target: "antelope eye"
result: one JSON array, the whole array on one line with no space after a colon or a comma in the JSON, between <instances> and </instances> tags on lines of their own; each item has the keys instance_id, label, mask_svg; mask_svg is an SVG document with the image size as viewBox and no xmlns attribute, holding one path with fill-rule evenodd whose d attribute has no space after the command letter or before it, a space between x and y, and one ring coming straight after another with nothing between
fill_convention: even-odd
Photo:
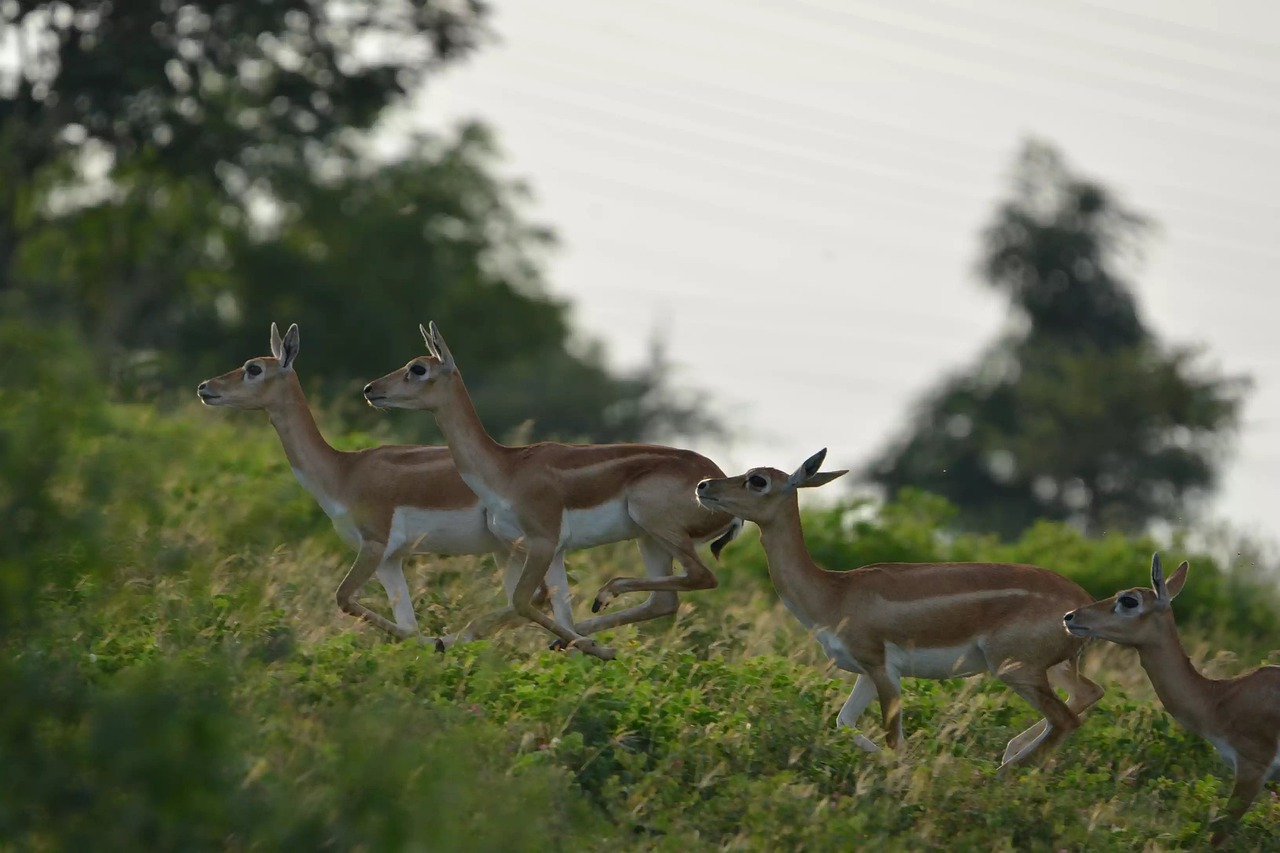
<instances>
[{"instance_id":1,"label":"antelope eye","mask_svg":"<svg viewBox=\"0 0 1280 853\"><path fill-rule=\"evenodd\" d=\"M258 364L254 363L246 366L246 371L249 376L259 376L263 371L262 367Z\"/></svg>"},{"instance_id":2,"label":"antelope eye","mask_svg":"<svg viewBox=\"0 0 1280 853\"><path fill-rule=\"evenodd\" d=\"M1130 595L1123 595L1119 597L1118 602L1120 606L1126 609L1133 609L1138 607L1140 602L1136 596Z\"/></svg>"},{"instance_id":3,"label":"antelope eye","mask_svg":"<svg viewBox=\"0 0 1280 853\"><path fill-rule=\"evenodd\" d=\"M759 475L752 475L747 479L747 483L751 488L758 489L764 489L768 484L766 479Z\"/></svg>"},{"instance_id":4,"label":"antelope eye","mask_svg":"<svg viewBox=\"0 0 1280 853\"><path fill-rule=\"evenodd\" d=\"M427 372L426 367L420 364L415 363L409 369L411 374L418 376L424 376Z\"/></svg>"}]
</instances>

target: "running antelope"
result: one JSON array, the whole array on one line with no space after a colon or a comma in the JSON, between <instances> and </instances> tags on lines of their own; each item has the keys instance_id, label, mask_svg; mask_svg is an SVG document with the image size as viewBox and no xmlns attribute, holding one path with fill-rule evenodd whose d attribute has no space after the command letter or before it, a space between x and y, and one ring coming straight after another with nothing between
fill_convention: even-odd
<instances>
[{"instance_id":1,"label":"running antelope","mask_svg":"<svg viewBox=\"0 0 1280 853\"><path fill-rule=\"evenodd\" d=\"M572 445L549 443L504 447L488 435L476 412L455 361L434 322L429 329L419 326L429 353L364 386L365 398L375 407L429 410L433 412L463 480L479 495L489 514L490 529L502 542L527 554L519 580L509 592L509 607L488 618L505 619L512 613L541 625L558 637L558 643L609 660L615 653L584 635L619 625L673 614L678 608L678 591L715 588L718 580L697 554L696 544L711 540L714 555L739 532L741 523L725 513L701 508L692 492L698 480L724 474L711 460L691 451L651 445ZM551 565L562 560L564 552L636 538L647 577L611 579L598 593L592 609L597 612L619 593L650 591L645 603L588 619L575 627L554 623L532 606L530 596ZM673 560L679 560L686 573L672 576Z\"/></svg>"},{"instance_id":2,"label":"running antelope","mask_svg":"<svg viewBox=\"0 0 1280 853\"><path fill-rule=\"evenodd\" d=\"M446 447L418 446L381 446L353 452L337 451L325 441L315 423L294 368L300 345L299 328L293 324L282 339L275 324L271 323L271 356L250 359L241 367L199 384L197 393L204 404L246 410L265 410L278 434L295 476L328 516L342 540L359 552L337 590L337 606L401 639L420 636L402 561L411 554L467 555L493 553L500 564L506 563L508 584L513 584L521 562L510 559L506 547L490 533L483 505L459 476ZM390 621L359 603L355 597L370 576L376 576L386 591L395 621ZM557 562L549 575L553 590L553 607L559 619L572 626L564 565ZM444 638L422 638L442 650L457 639L471 639L466 633Z\"/></svg>"},{"instance_id":3,"label":"running antelope","mask_svg":"<svg viewBox=\"0 0 1280 853\"><path fill-rule=\"evenodd\" d=\"M1214 833L1213 844L1224 842L1230 827L1247 811L1268 779L1280 781L1280 666L1264 666L1236 678L1220 680L1205 677L1192 665L1179 639L1171 604L1184 586L1190 565L1184 560L1166 582L1158 553L1152 556L1151 589L1137 588L1125 590L1105 600L1070 611L1062 618L1068 633L1079 638L1097 638L1135 648L1156 693L1168 712L1184 727L1210 741L1234 773L1234 786L1230 799L1226 823Z\"/></svg>"},{"instance_id":4,"label":"running antelope","mask_svg":"<svg viewBox=\"0 0 1280 853\"><path fill-rule=\"evenodd\" d=\"M1091 600L1085 590L1058 574L1034 566L1000 563L884 563L842 572L827 571L814 564L804 542L796 490L820 486L848 472L818 472L826 453L824 448L790 475L774 468L754 468L737 477L703 480L695 489L701 504L758 524L772 582L785 606L815 637L836 667L858 674L853 690L839 713L837 724L852 728L872 699L879 698L887 746L896 750L902 739L900 677L941 679L990 672L1044 714L1044 719L1009 741L1001 766L1017 764L1055 745L1080 724L1079 715L1102 696L1104 690L1081 674L1078 659L1084 643L1060 630L1062 614ZM855 731L854 744L867 751L879 751L871 740ZM1054 693L1055 685L1069 692L1067 704Z\"/></svg>"}]
</instances>

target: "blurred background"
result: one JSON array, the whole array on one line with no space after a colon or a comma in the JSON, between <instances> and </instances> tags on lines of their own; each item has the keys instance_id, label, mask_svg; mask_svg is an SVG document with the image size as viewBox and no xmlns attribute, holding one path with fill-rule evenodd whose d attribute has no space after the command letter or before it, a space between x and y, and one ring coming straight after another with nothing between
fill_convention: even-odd
<instances>
[{"instance_id":1,"label":"blurred background","mask_svg":"<svg viewBox=\"0 0 1280 853\"><path fill-rule=\"evenodd\" d=\"M652 439L697 446L733 473L754 464L790 467L821 446L878 495L917 486L956 503L958 526L1013 537L1038 517L1069 521L1091 534L1223 521L1266 537L1270 491L1280 472L1280 360L1271 334L1280 139L1280 11L1272 4L1068 0L880 3L826 0L676 3L282 2L0 3L0 299L11 330L71 329L114 398L170 405L200 380L265 351L269 322L302 326L301 375L332 431L359 429L402 440L437 441L428 418L363 409L357 387L420 351L416 323L435 318L459 356L485 419L497 435L603 441Z\"/></svg>"}]
</instances>

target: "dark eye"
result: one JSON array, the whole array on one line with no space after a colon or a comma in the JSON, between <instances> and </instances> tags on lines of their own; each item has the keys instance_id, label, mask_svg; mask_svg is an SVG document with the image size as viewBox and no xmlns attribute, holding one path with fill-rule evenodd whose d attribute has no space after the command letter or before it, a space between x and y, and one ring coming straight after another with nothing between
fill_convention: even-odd
<instances>
[{"instance_id":1,"label":"dark eye","mask_svg":"<svg viewBox=\"0 0 1280 853\"><path fill-rule=\"evenodd\" d=\"M417 376L422 376L426 374L427 370L423 365L414 363L409 369L411 373Z\"/></svg>"},{"instance_id":2,"label":"dark eye","mask_svg":"<svg viewBox=\"0 0 1280 853\"><path fill-rule=\"evenodd\" d=\"M262 367L255 363L246 366L246 372L251 376L259 376L262 372Z\"/></svg>"},{"instance_id":3,"label":"dark eye","mask_svg":"<svg viewBox=\"0 0 1280 853\"><path fill-rule=\"evenodd\" d=\"M760 490L765 488L768 484L766 479L759 475L751 475L747 480L748 485L753 488Z\"/></svg>"},{"instance_id":4,"label":"dark eye","mask_svg":"<svg viewBox=\"0 0 1280 853\"><path fill-rule=\"evenodd\" d=\"M1126 609L1132 609L1139 606L1139 599L1135 596L1126 594L1119 597L1118 602L1120 606Z\"/></svg>"}]
</instances>

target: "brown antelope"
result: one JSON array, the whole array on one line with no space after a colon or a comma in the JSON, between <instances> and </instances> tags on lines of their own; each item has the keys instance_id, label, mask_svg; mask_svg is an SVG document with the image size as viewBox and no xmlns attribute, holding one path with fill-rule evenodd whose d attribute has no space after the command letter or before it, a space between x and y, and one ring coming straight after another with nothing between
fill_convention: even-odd
<instances>
[{"instance_id":1,"label":"brown antelope","mask_svg":"<svg viewBox=\"0 0 1280 853\"><path fill-rule=\"evenodd\" d=\"M197 393L204 404L247 410L265 410L277 432L295 476L331 520L340 537L359 553L336 593L337 603L344 612L368 621L400 639L420 635L402 563L411 554L465 555L491 553L507 568L508 583L513 583L521 563L510 561L506 547L491 534L483 505L459 476L447 448L427 446L382 446L352 452L338 451L326 442L315 423L294 368L300 345L299 327L292 325L282 340L275 323L271 324L271 355L250 359L241 367L199 384ZM395 621L390 621L359 603L355 597L370 576L376 576L386 591ZM572 625L564 565L558 562L548 575L553 588L553 606L558 618ZM469 639L465 633L456 637L422 639L442 650L456 639Z\"/></svg>"},{"instance_id":2,"label":"brown antelope","mask_svg":"<svg viewBox=\"0 0 1280 853\"><path fill-rule=\"evenodd\" d=\"M1152 556L1151 589L1137 588L1121 591L1112 597L1068 612L1062 619L1068 633L1079 638L1097 638L1135 648L1154 689L1167 711L1184 727L1210 741L1235 775L1225 824L1216 831L1212 840L1215 845L1224 841L1230 828L1248 809L1268 779L1280 781L1280 666L1264 666L1236 678L1218 680L1205 677L1192 665L1179 639L1171 604L1184 586L1190 565L1184 560L1166 582L1158 553Z\"/></svg>"},{"instance_id":3,"label":"brown antelope","mask_svg":"<svg viewBox=\"0 0 1280 853\"><path fill-rule=\"evenodd\" d=\"M1066 578L1040 567L1003 563L883 563L842 572L827 571L814 564L804 542L796 490L824 485L847 471L818 472L826 453L824 448L790 475L774 468L754 468L737 477L701 481L695 490L701 504L758 524L772 582L785 606L815 637L835 666L858 675L853 690L839 713L837 723L851 728L873 698L879 698L887 746L895 750L902 740L900 677L942 679L990 672L1043 713L1044 719L1009 741L1001 765L1014 765L1054 746L1080 724L1079 715L1102 696L1104 690L1081 674L1077 660L1085 642L1066 635L1060 628L1062 613L1091 600L1084 590ZM854 744L867 751L879 750L871 740L855 732ZM1066 704L1054 693L1055 685L1071 696Z\"/></svg>"},{"instance_id":4,"label":"brown antelope","mask_svg":"<svg viewBox=\"0 0 1280 853\"><path fill-rule=\"evenodd\" d=\"M419 326L429 353L364 386L365 398L375 407L433 411L461 477L487 507L491 531L509 547L526 552L523 570L509 597L509 607L487 618L505 620L513 614L540 624L559 638L557 645L571 646L603 659L612 659L613 651L583 636L618 625L674 614L678 606L678 591L715 588L718 580L697 554L696 544L711 540L714 555L740 530L740 522L726 514L702 508L693 497L694 484L709 476L724 476L713 462L691 451L652 445L572 445L549 443L506 447L490 437L479 419L452 354L433 322L429 330ZM598 593L592 609L597 611L619 593L650 591L646 602L571 626L553 622L533 607L529 598L550 565L563 560L563 552L636 538L647 577L611 579ZM672 575L673 560L678 560L686 573Z\"/></svg>"}]
</instances>

